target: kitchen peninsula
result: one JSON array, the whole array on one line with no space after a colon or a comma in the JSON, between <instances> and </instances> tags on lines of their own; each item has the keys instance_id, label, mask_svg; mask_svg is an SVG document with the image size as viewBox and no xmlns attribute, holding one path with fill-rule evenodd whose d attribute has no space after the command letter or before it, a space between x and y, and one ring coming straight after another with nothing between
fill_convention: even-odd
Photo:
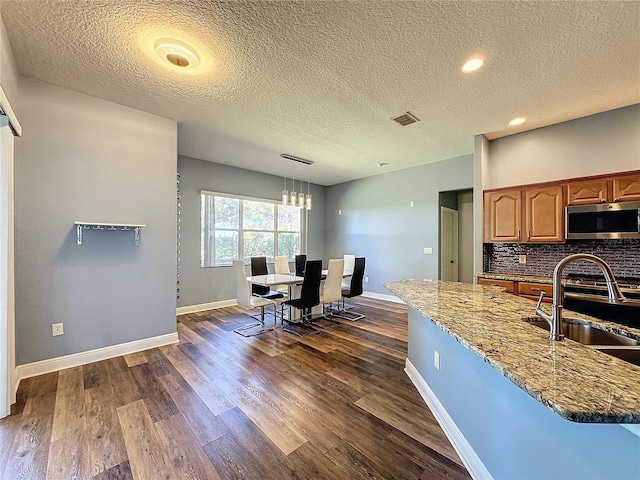
<instances>
[{"instance_id":1,"label":"kitchen peninsula","mask_svg":"<svg viewBox=\"0 0 640 480\"><path fill-rule=\"evenodd\" d=\"M473 476L487 478L640 478L640 368L570 340L551 342L544 331L521 320L534 315L535 302L508 294L496 287L427 280L404 280L384 285L409 305L409 345L406 371L444 428ZM568 315L597 323L605 329L621 331L618 325L567 311ZM624 327L625 334L640 339L640 330Z\"/></svg>"}]
</instances>

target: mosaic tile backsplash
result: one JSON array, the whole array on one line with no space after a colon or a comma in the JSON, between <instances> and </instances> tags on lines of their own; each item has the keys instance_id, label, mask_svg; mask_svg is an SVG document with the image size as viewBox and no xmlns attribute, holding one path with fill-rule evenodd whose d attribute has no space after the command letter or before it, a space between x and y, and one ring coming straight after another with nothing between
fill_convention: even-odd
<instances>
[{"instance_id":1,"label":"mosaic tile backsplash","mask_svg":"<svg viewBox=\"0 0 640 480\"><path fill-rule=\"evenodd\" d=\"M485 272L492 273L506 273L550 277L557 262L568 255L578 253L589 253L600 257L610 265L616 277L628 277L640 279L640 239L626 239L624 240L569 240L564 244L519 244L497 243L483 245L483 267ZM588 261L581 261L569 265L565 268L564 273L596 275L601 273L598 267ZM526 255L526 264L519 264L519 255Z\"/></svg>"}]
</instances>

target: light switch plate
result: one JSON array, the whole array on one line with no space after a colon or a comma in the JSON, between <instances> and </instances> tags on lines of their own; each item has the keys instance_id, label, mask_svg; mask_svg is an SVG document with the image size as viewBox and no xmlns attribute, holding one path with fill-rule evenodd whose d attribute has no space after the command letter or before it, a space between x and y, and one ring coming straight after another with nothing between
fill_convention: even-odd
<instances>
[{"instance_id":1,"label":"light switch plate","mask_svg":"<svg viewBox=\"0 0 640 480\"><path fill-rule=\"evenodd\" d=\"M433 248L431 247L425 247L424 250L424 254L430 255L433 254Z\"/></svg>"}]
</instances>

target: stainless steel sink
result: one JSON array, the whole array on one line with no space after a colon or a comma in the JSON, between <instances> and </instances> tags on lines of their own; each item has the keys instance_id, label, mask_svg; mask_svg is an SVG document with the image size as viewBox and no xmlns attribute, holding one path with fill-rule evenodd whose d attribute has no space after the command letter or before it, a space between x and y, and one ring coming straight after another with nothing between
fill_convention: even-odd
<instances>
[{"instance_id":1,"label":"stainless steel sink","mask_svg":"<svg viewBox=\"0 0 640 480\"><path fill-rule=\"evenodd\" d=\"M618 358L627 362L640 366L640 347L630 347L626 348L599 348L596 350Z\"/></svg>"},{"instance_id":2,"label":"stainless steel sink","mask_svg":"<svg viewBox=\"0 0 640 480\"><path fill-rule=\"evenodd\" d=\"M621 335L606 331L591 325L587 322L579 319L569 318L563 318L562 325L562 331L565 337L585 345L594 346L592 345L615 346L636 346L640 344L637 340ZM550 327L549 323L543 319L538 317L522 318L526 322L549 331Z\"/></svg>"}]
</instances>

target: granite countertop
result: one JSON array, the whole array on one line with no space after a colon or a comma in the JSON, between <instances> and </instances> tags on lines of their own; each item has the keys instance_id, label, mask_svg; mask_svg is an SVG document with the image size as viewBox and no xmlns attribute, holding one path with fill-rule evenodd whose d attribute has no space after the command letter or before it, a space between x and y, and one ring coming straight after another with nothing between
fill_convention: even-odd
<instances>
[{"instance_id":1,"label":"granite countertop","mask_svg":"<svg viewBox=\"0 0 640 480\"><path fill-rule=\"evenodd\" d=\"M611 423L634 424L640 423L640 367L623 361L568 339L560 342L551 342L546 331L521 320L534 315L535 301L502 292L500 287L414 279L388 283L385 287L425 316L445 332L538 401L559 415L571 421L587 423ZM640 339L640 330L565 310L565 316L583 319L609 330Z\"/></svg>"},{"instance_id":2,"label":"granite countertop","mask_svg":"<svg viewBox=\"0 0 640 480\"><path fill-rule=\"evenodd\" d=\"M511 281L526 282L530 282L548 284L553 284L553 280L552 277L544 277L519 274L488 273L482 273L475 276L490 279Z\"/></svg>"}]
</instances>

